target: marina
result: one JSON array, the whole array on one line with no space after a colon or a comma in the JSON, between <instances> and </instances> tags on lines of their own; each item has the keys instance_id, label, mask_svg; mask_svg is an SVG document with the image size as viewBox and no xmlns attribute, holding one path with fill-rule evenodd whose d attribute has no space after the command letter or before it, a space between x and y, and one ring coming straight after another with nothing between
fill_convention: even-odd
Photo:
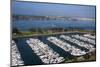
<instances>
[{"instance_id":1,"label":"marina","mask_svg":"<svg viewBox=\"0 0 100 67\"><path fill-rule=\"evenodd\" d=\"M30 39L26 41L32 49L40 58L43 62L47 64L48 63L60 63L64 61L64 58L59 56L59 54L55 52L50 48L48 48L50 47L46 45L48 44L45 44L38 39L30 38Z\"/></svg>"},{"instance_id":2,"label":"marina","mask_svg":"<svg viewBox=\"0 0 100 67\"><path fill-rule=\"evenodd\" d=\"M70 57L72 56L73 57L78 57L86 55L91 52L95 51L95 47L92 45L88 43L82 42L84 41L76 40L78 39L72 36L77 35L78 35L82 36L86 34L85 33L81 34L83 33L78 34L80 33L68 33L64 34L50 35L38 36L23 38L15 38L12 42L13 45L15 41L16 43L16 44L19 50L19 52L22 56L22 58L24 61L24 63L22 64L17 64L20 65L28 65L29 63L32 64L48 64L63 63L65 60L65 58L70 58L71 59ZM80 49L82 48L77 47L77 45L85 48L89 50L87 51ZM70 54L69 57L68 56L68 54L63 53L66 52ZM14 49L12 53L16 52L15 51ZM76 45L72 45L72 43L75 44ZM14 62L12 61L14 65L15 61ZM15 58L14 58L15 60L17 59ZM69 43L70 41L71 43ZM29 58L31 59L28 59ZM34 61L35 60L37 61Z\"/></svg>"},{"instance_id":3,"label":"marina","mask_svg":"<svg viewBox=\"0 0 100 67\"><path fill-rule=\"evenodd\" d=\"M11 49L11 53L12 51L11 56L12 57L11 60L12 61L11 65L14 66L24 65L24 62L21 58L20 52L19 51L17 47L15 42L12 40Z\"/></svg>"},{"instance_id":4,"label":"marina","mask_svg":"<svg viewBox=\"0 0 100 67\"><path fill-rule=\"evenodd\" d=\"M77 44L77 45L85 48L89 50L89 51L86 53L91 52L95 50L95 47L90 44L88 44L84 42L78 40L69 36L65 35L60 35L60 38L62 38L73 43Z\"/></svg>"},{"instance_id":5,"label":"marina","mask_svg":"<svg viewBox=\"0 0 100 67\"><path fill-rule=\"evenodd\" d=\"M88 38L83 36L77 35L73 35L71 36L77 39L81 39L80 40L86 41L94 45L96 44L95 41L96 40L90 39ZM92 38L93 38L93 36L89 36Z\"/></svg>"},{"instance_id":6,"label":"marina","mask_svg":"<svg viewBox=\"0 0 100 67\"><path fill-rule=\"evenodd\" d=\"M70 44L64 42L59 39L58 39L55 37L48 37L48 40L56 45L60 47L66 51L68 51L68 52L72 54L70 55L78 56L86 54L86 52L84 51L79 50L81 49L75 48L75 47L70 45Z\"/></svg>"},{"instance_id":7,"label":"marina","mask_svg":"<svg viewBox=\"0 0 100 67\"><path fill-rule=\"evenodd\" d=\"M11 2L11 19L11 43L11 66L13 67L20 66L39 65L58 64L67 63L82 62L95 61L96 59L96 14L96 7L94 6L84 5L66 4L55 3L37 2L30 2L13 0Z\"/></svg>"},{"instance_id":8,"label":"marina","mask_svg":"<svg viewBox=\"0 0 100 67\"><path fill-rule=\"evenodd\" d=\"M95 35L85 34L86 35L82 35L88 38L95 39L97 37Z\"/></svg>"}]
</instances>

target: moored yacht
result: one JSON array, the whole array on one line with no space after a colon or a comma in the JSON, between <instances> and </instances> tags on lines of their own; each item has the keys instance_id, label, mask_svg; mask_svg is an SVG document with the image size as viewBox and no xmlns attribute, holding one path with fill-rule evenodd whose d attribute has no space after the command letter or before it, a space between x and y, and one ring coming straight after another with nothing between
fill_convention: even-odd
<instances>
[{"instance_id":1,"label":"moored yacht","mask_svg":"<svg viewBox=\"0 0 100 67\"><path fill-rule=\"evenodd\" d=\"M44 62L45 64L56 63L60 63L64 61L64 58L59 55L59 54L54 51L46 44L45 44L38 39L32 38L30 38L30 39L26 41L32 49L34 52L35 53L39 56L43 63Z\"/></svg>"}]
</instances>

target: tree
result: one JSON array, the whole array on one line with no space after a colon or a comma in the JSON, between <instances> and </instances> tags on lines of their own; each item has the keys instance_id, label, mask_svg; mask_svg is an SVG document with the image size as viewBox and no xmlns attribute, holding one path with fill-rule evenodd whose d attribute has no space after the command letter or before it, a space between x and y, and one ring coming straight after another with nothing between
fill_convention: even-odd
<instances>
[{"instance_id":1,"label":"tree","mask_svg":"<svg viewBox=\"0 0 100 67\"><path fill-rule=\"evenodd\" d=\"M12 33L20 34L21 33L19 29L15 27L14 29L13 27Z\"/></svg>"},{"instance_id":2,"label":"tree","mask_svg":"<svg viewBox=\"0 0 100 67\"><path fill-rule=\"evenodd\" d=\"M30 28L29 31L32 32L36 32L36 29Z\"/></svg>"}]
</instances>

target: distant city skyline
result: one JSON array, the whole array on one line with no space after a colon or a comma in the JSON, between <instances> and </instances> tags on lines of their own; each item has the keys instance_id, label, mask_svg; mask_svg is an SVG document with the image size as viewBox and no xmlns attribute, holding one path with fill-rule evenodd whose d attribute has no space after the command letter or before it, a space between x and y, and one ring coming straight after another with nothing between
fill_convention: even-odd
<instances>
[{"instance_id":1,"label":"distant city skyline","mask_svg":"<svg viewBox=\"0 0 100 67\"><path fill-rule=\"evenodd\" d=\"M28 15L32 15L43 16L60 16L75 17L80 17L91 18L95 18L95 13L96 9L95 6L87 6L85 5L86 6L78 5L65 4L67 5L60 4L56 4L50 3L51 4L47 3L43 3L29 2L25 2L13 1L12 4L12 14Z\"/></svg>"}]
</instances>

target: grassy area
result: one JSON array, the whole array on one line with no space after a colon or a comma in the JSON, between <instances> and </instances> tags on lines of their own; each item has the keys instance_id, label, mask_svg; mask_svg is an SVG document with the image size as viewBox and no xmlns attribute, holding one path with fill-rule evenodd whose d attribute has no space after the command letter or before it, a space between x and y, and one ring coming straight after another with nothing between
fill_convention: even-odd
<instances>
[{"instance_id":1,"label":"grassy area","mask_svg":"<svg viewBox=\"0 0 100 67\"><path fill-rule=\"evenodd\" d=\"M95 51L88 54L82 56L74 57L70 59L66 58L64 62L65 63L78 62L85 62L92 61L96 61L96 52Z\"/></svg>"},{"instance_id":2,"label":"grassy area","mask_svg":"<svg viewBox=\"0 0 100 67\"><path fill-rule=\"evenodd\" d=\"M16 30L16 31L12 33L12 37L19 37L30 36L43 35L47 35L58 34L62 33L73 32L86 33L90 33L95 34L95 31L93 30L86 30L76 29L72 29L62 30L58 30L60 31L53 29L55 30L45 30L41 29L37 31L38 30L34 30L32 29L28 31L22 31Z\"/></svg>"}]
</instances>

